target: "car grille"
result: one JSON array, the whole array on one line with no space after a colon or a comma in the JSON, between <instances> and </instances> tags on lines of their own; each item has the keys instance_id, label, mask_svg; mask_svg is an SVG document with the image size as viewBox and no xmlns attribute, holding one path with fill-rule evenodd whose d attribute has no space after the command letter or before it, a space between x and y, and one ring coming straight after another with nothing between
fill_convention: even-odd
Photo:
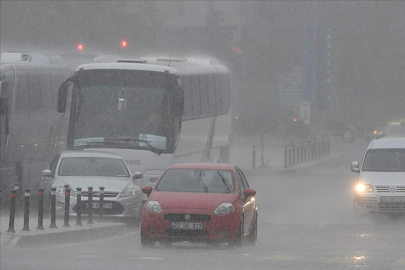
<instances>
[{"instance_id":1,"label":"car grille","mask_svg":"<svg viewBox=\"0 0 405 270\"><path fill-rule=\"evenodd\" d=\"M380 211L389 212L405 212L405 203L380 203L379 202L378 207Z\"/></svg>"},{"instance_id":2,"label":"car grille","mask_svg":"<svg viewBox=\"0 0 405 270\"><path fill-rule=\"evenodd\" d=\"M123 213L125 211L124 210L123 206L119 203L115 201L104 201L104 203L110 203L112 204L112 208L106 208L102 209L104 210L103 214L106 215L118 215ZM81 213L83 214L87 214L88 208L88 201L81 201L81 203L80 204L76 204L73 209L73 210L76 214L80 206L81 209ZM93 208L92 211L93 214L99 214L99 208ZM93 201L93 203L98 202L98 199L97 201Z\"/></svg>"},{"instance_id":3,"label":"car grille","mask_svg":"<svg viewBox=\"0 0 405 270\"><path fill-rule=\"evenodd\" d=\"M119 192L113 192L105 191L104 194L105 199L107 197L114 197L118 196ZM100 193L98 191L96 192L93 191L93 196L91 197L100 197ZM82 197L88 197L88 192L82 192Z\"/></svg>"},{"instance_id":4,"label":"car grille","mask_svg":"<svg viewBox=\"0 0 405 270\"><path fill-rule=\"evenodd\" d=\"M190 217L191 218L186 221L209 221L211 220L211 216L210 215L196 214L189 214ZM177 221L185 221L185 216L188 214L165 214L164 216L164 220Z\"/></svg>"},{"instance_id":5,"label":"car grille","mask_svg":"<svg viewBox=\"0 0 405 270\"><path fill-rule=\"evenodd\" d=\"M167 236L182 237L203 237L208 235L208 231L206 230L177 230L167 229L166 232L169 235Z\"/></svg>"}]
</instances>

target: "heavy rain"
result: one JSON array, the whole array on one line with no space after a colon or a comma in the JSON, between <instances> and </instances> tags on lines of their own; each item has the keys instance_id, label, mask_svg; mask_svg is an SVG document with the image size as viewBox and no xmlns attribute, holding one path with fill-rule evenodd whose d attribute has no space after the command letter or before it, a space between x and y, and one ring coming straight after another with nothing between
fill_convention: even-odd
<instances>
[{"instance_id":1,"label":"heavy rain","mask_svg":"<svg viewBox=\"0 0 405 270\"><path fill-rule=\"evenodd\" d=\"M399 1L21 1L0 1L0 49L1 53L0 116L0 269L169 269L403 269L405 265L404 247L405 195L405 114L405 3ZM196 179L194 187L187 186Z\"/></svg>"}]
</instances>

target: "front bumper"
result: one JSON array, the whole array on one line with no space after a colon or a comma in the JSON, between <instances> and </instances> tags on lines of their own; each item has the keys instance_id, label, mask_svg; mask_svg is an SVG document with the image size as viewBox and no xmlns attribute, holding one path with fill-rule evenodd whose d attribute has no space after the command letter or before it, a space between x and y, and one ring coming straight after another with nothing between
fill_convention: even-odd
<instances>
[{"instance_id":1,"label":"front bumper","mask_svg":"<svg viewBox=\"0 0 405 270\"><path fill-rule=\"evenodd\" d=\"M213 210L189 209L175 209L165 210L161 213L153 213L145 209L142 211L142 223L141 228L143 236L156 240L165 240L169 239L172 241L208 241L212 240L218 241L227 242L236 237L239 229L240 218L241 214L236 211L227 215L214 215ZM202 229L195 230L175 229L172 228L172 222L193 222L202 223ZM187 221L184 219L185 215L189 215L191 217Z\"/></svg>"},{"instance_id":2,"label":"front bumper","mask_svg":"<svg viewBox=\"0 0 405 270\"><path fill-rule=\"evenodd\" d=\"M112 208L103 208L103 215L105 216L123 218L139 217L142 207L142 196L138 195L140 196L123 198L122 199L112 198L104 199L104 204L108 204ZM71 196L69 206L69 216L77 216L78 212L81 211L81 215L87 216L89 212L89 205L87 197L82 198L80 205L77 204L77 197ZM56 194L56 211L58 215L64 215L65 211L65 196ZM100 208L92 207L92 215L99 215L100 211ZM92 198L93 205L99 205L99 198Z\"/></svg>"},{"instance_id":3,"label":"front bumper","mask_svg":"<svg viewBox=\"0 0 405 270\"><path fill-rule=\"evenodd\" d=\"M358 196L354 196L354 209L364 211L370 212L393 213L405 213L405 196L392 195L388 194L383 195L369 194L371 195ZM383 197L389 197L388 201L381 198Z\"/></svg>"}]
</instances>

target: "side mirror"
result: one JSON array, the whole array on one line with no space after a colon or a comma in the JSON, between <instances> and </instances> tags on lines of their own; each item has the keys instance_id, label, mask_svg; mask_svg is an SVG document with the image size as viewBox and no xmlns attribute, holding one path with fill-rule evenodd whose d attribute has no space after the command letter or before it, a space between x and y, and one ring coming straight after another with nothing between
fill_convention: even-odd
<instances>
[{"instance_id":1,"label":"side mirror","mask_svg":"<svg viewBox=\"0 0 405 270\"><path fill-rule=\"evenodd\" d=\"M246 199L248 197L254 196L256 195L256 191L252 189L248 188L244 190L243 193Z\"/></svg>"},{"instance_id":2,"label":"side mirror","mask_svg":"<svg viewBox=\"0 0 405 270\"><path fill-rule=\"evenodd\" d=\"M143 178L143 173L141 172L134 172L136 173L132 175L132 179L135 180Z\"/></svg>"},{"instance_id":3,"label":"side mirror","mask_svg":"<svg viewBox=\"0 0 405 270\"><path fill-rule=\"evenodd\" d=\"M149 197L153 189L152 187L148 186L142 188L142 192L144 193Z\"/></svg>"},{"instance_id":4,"label":"side mirror","mask_svg":"<svg viewBox=\"0 0 405 270\"><path fill-rule=\"evenodd\" d=\"M48 169L46 169L42 171L42 177L49 177L53 178L54 176L50 170Z\"/></svg>"},{"instance_id":5,"label":"side mirror","mask_svg":"<svg viewBox=\"0 0 405 270\"><path fill-rule=\"evenodd\" d=\"M360 172L359 163L358 161L353 161L351 164L351 171L357 173L359 173Z\"/></svg>"}]
</instances>

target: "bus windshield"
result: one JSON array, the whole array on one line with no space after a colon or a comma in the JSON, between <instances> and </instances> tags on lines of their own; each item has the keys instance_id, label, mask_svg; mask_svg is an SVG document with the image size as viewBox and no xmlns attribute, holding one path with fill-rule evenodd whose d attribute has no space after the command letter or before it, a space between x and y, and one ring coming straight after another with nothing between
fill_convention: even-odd
<instances>
[{"instance_id":1,"label":"bus windshield","mask_svg":"<svg viewBox=\"0 0 405 270\"><path fill-rule=\"evenodd\" d=\"M120 70L86 70L77 72L76 89L76 103L73 131L73 141L74 147L80 147L97 144L101 147L115 147L155 150L164 152L172 147L174 133L172 126L167 123L172 123L171 118L173 114L169 112L169 92L166 86L165 73L125 70Z\"/></svg>"}]
</instances>

